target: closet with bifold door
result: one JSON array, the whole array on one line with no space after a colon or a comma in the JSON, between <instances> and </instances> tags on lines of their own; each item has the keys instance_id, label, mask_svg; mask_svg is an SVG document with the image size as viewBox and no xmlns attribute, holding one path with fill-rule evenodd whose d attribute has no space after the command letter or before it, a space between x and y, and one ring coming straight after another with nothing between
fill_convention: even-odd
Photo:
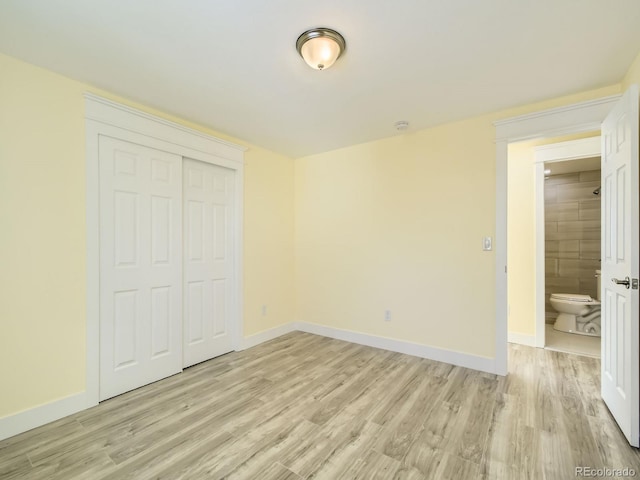
<instances>
[{"instance_id":1,"label":"closet with bifold door","mask_svg":"<svg viewBox=\"0 0 640 480\"><path fill-rule=\"evenodd\" d=\"M101 134L97 139L99 195L99 400L106 399L180 372L184 368L234 350L235 336L239 330L238 283L238 170L225 165L225 160L202 152L193 152L205 160L190 158L189 149L167 142L123 132L121 137Z\"/></svg>"}]
</instances>

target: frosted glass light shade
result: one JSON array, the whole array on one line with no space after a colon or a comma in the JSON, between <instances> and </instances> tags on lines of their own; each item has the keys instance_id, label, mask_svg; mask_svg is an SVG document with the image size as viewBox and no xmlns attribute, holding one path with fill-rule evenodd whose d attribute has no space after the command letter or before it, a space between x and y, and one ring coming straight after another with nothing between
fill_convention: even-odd
<instances>
[{"instance_id":1,"label":"frosted glass light shade","mask_svg":"<svg viewBox=\"0 0 640 480\"><path fill-rule=\"evenodd\" d=\"M316 28L303 33L298 39L296 44L298 51L308 65L314 69L321 70L331 67L344 51L346 46L344 39L339 33L333 30L324 28Z\"/></svg>"},{"instance_id":2,"label":"frosted glass light shade","mask_svg":"<svg viewBox=\"0 0 640 480\"><path fill-rule=\"evenodd\" d=\"M335 62L340 54L340 48L334 40L327 37L318 37L307 41L301 48L301 54L306 63L313 68L320 70L331 67Z\"/></svg>"}]
</instances>

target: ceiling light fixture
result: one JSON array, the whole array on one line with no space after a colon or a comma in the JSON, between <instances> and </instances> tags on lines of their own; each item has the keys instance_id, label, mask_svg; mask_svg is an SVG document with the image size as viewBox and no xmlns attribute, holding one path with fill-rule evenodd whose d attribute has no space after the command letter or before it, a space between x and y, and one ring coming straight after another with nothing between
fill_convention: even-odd
<instances>
[{"instance_id":1,"label":"ceiling light fixture","mask_svg":"<svg viewBox=\"0 0 640 480\"><path fill-rule=\"evenodd\" d=\"M328 28L321 27L308 30L300 35L297 40L296 45L297 50L308 65L314 69L321 70L331 67L335 62L344 52L346 48L346 43L344 38L340 33Z\"/></svg>"}]
</instances>

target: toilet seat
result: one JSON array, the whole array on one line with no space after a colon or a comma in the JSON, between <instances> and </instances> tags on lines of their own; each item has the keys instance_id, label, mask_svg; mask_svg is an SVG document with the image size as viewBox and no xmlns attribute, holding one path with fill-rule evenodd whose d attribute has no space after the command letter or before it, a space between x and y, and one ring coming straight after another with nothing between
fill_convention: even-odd
<instances>
[{"instance_id":1,"label":"toilet seat","mask_svg":"<svg viewBox=\"0 0 640 480\"><path fill-rule=\"evenodd\" d=\"M588 295L576 294L555 293L551 294L551 298L564 302L572 302L596 305L601 303L597 300L595 300Z\"/></svg>"}]
</instances>

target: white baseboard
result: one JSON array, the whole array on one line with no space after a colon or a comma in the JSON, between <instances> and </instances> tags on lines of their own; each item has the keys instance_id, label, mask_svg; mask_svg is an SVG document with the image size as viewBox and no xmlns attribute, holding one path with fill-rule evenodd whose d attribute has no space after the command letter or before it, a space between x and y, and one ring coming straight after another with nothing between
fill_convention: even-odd
<instances>
[{"instance_id":1,"label":"white baseboard","mask_svg":"<svg viewBox=\"0 0 640 480\"><path fill-rule=\"evenodd\" d=\"M285 324L269 329L265 330L243 338L242 350L250 348L283 335L290 333L296 330L296 324L293 322Z\"/></svg>"},{"instance_id":2,"label":"white baseboard","mask_svg":"<svg viewBox=\"0 0 640 480\"><path fill-rule=\"evenodd\" d=\"M81 392L43 405L1 418L0 419L0 440L8 438L38 427L83 410L90 407L88 406L85 392Z\"/></svg>"},{"instance_id":3,"label":"white baseboard","mask_svg":"<svg viewBox=\"0 0 640 480\"><path fill-rule=\"evenodd\" d=\"M536 337L535 335L529 335L511 332L508 332L508 342L511 343L519 344L527 346L535 347L537 346Z\"/></svg>"},{"instance_id":4,"label":"white baseboard","mask_svg":"<svg viewBox=\"0 0 640 480\"><path fill-rule=\"evenodd\" d=\"M485 357L458 352L400 340L331 327L305 322L296 322L297 330L363 345L374 347L424 358L472 369L495 374L497 372L494 358Z\"/></svg>"}]
</instances>

